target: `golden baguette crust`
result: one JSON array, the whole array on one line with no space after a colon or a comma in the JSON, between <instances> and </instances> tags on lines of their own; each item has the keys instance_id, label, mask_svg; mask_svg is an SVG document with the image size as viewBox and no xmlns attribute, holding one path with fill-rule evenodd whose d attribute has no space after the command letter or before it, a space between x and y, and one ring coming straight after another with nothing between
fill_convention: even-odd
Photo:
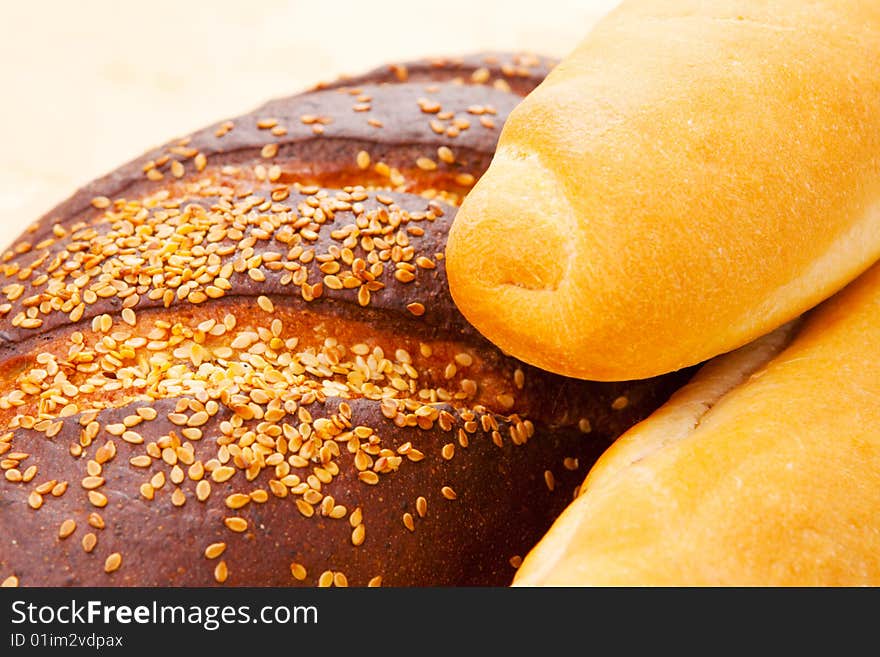
<instances>
[{"instance_id":1,"label":"golden baguette crust","mask_svg":"<svg viewBox=\"0 0 880 657\"><path fill-rule=\"evenodd\" d=\"M742 345L796 317L855 278L880 255L880 79L873 68L880 55L880 7L866 2L761 2L644 0L623 3L514 110L504 128L491 167L467 198L457 216L446 249L451 294L465 316L490 340L522 360L565 375L600 380L647 377L699 362Z\"/></svg>"},{"instance_id":2,"label":"golden baguette crust","mask_svg":"<svg viewBox=\"0 0 880 657\"><path fill-rule=\"evenodd\" d=\"M876 267L813 313L788 348L718 399L718 381L734 382L755 354L728 354L703 371L656 414L627 433L597 462L584 484L582 492L528 557L516 576L518 585L702 585L815 586L880 584L880 458L877 402L880 386L880 308L880 267ZM774 335L776 343L744 347L771 355L782 338Z\"/></svg>"}]
</instances>

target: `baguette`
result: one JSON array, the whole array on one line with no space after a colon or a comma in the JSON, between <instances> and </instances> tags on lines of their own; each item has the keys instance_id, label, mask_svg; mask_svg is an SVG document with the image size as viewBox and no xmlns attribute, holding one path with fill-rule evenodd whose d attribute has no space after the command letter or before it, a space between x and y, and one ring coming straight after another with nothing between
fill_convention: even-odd
<instances>
[{"instance_id":1,"label":"baguette","mask_svg":"<svg viewBox=\"0 0 880 657\"><path fill-rule=\"evenodd\" d=\"M91 183L30 227L1 255L0 289L0 582L28 586L69 586L507 585L520 558L545 532L589 467L611 440L662 403L682 377L616 384L589 383L547 374L504 355L466 324L448 296L442 253L458 201L486 168L506 113L541 79L550 64L541 57L495 54L389 66L412 75L387 78L387 69L268 103L254 112L173 141Z\"/></svg>"},{"instance_id":2,"label":"baguette","mask_svg":"<svg viewBox=\"0 0 880 657\"><path fill-rule=\"evenodd\" d=\"M527 558L516 576L515 585L682 586L877 586L880 579L880 385L880 265L876 267L810 314L801 328L790 325L706 366L660 410L621 437L595 464L576 499Z\"/></svg>"},{"instance_id":3,"label":"baguette","mask_svg":"<svg viewBox=\"0 0 880 657\"><path fill-rule=\"evenodd\" d=\"M625 0L514 110L502 133L491 167L465 200L451 230L447 248L447 268L452 297L466 318L501 349L533 365L569 376L598 380L621 380L653 376L695 364L748 343L805 312L865 271L880 253L880 81L874 69L880 58L880 4L858 0L765 2L721 0Z\"/></svg>"}]
</instances>

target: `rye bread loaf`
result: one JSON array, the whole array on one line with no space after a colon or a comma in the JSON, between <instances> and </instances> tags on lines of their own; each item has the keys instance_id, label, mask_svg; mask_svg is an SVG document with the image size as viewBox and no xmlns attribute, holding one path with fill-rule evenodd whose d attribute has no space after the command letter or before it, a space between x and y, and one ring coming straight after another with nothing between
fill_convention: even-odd
<instances>
[{"instance_id":1,"label":"rye bread loaf","mask_svg":"<svg viewBox=\"0 0 880 657\"><path fill-rule=\"evenodd\" d=\"M254 112L167 143L88 185L26 229L0 260L0 502L0 582L30 586L506 585L521 560L565 506L590 465L614 438L663 402L688 373L645 381L597 384L544 373L505 355L480 336L458 313L448 294L442 253L457 204L488 166L501 125L510 110L541 80L553 62L532 56L493 54L395 65L267 104Z\"/></svg>"}]
</instances>

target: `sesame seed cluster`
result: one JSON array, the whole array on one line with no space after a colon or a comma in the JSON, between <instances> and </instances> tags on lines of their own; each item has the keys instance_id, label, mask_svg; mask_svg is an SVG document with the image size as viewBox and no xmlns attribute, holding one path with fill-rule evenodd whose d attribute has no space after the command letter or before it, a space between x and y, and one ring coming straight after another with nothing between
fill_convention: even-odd
<instances>
[{"instance_id":1,"label":"sesame seed cluster","mask_svg":"<svg viewBox=\"0 0 880 657\"><path fill-rule=\"evenodd\" d=\"M504 355L481 338L456 311L446 288L442 249L457 203L487 167L504 117L521 96L540 82L550 63L534 56L491 54L395 65L270 103L252 113L176 140L95 181L35 223L0 257L0 541L0 582L11 585L432 585L508 583L523 556L566 504L587 468L611 439L662 402L674 380L604 384L568 380L535 370Z\"/></svg>"}]
</instances>

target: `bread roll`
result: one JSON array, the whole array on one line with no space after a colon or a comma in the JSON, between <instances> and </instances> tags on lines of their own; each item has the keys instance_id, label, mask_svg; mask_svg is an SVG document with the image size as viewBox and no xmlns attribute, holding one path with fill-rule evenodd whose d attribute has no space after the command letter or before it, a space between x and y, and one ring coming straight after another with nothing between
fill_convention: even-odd
<instances>
[{"instance_id":1,"label":"bread roll","mask_svg":"<svg viewBox=\"0 0 880 657\"><path fill-rule=\"evenodd\" d=\"M492 166L464 202L451 231L446 253L451 295L466 318L503 350L531 364L570 376L606 381L648 377L700 362L748 343L806 311L863 272L880 254L880 80L875 69L880 57L880 4L858 0L783 1L625 0L516 108L504 128Z\"/></svg>"},{"instance_id":2,"label":"bread roll","mask_svg":"<svg viewBox=\"0 0 880 657\"><path fill-rule=\"evenodd\" d=\"M597 455L620 433L662 403L682 377L614 385L581 382L546 374L502 354L462 320L448 295L442 252L458 200L488 165L501 123L520 98L547 70L547 61L528 55L483 55L393 66L362 78L269 103L254 112L170 142L85 187L29 228L0 258L0 551L0 581L8 585L142 586L420 585L508 585L519 559L550 526Z\"/></svg>"},{"instance_id":3,"label":"bread roll","mask_svg":"<svg viewBox=\"0 0 880 657\"><path fill-rule=\"evenodd\" d=\"M880 266L875 267L812 314L800 330L791 327L711 363L657 412L623 436L600 459L589 474L578 497L526 559L516 578L517 585L712 586L847 586L880 584L880 345ZM796 336L778 355L789 334Z\"/></svg>"}]
</instances>

